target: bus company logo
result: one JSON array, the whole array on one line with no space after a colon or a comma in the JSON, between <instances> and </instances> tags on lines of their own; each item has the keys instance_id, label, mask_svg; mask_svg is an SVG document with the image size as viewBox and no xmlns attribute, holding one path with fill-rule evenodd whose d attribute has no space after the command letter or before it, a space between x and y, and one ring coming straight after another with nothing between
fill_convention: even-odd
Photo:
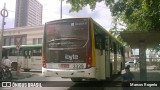
<instances>
[{"instance_id":1,"label":"bus company logo","mask_svg":"<svg viewBox=\"0 0 160 90\"><path fill-rule=\"evenodd\" d=\"M78 59L78 55L73 54L71 55L65 54L65 59L73 60L77 60Z\"/></svg>"},{"instance_id":2,"label":"bus company logo","mask_svg":"<svg viewBox=\"0 0 160 90\"><path fill-rule=\"evenodd\" d=\"M12 87L11 82L2 82L2 87Z\"/></svg>"}]
</instances>

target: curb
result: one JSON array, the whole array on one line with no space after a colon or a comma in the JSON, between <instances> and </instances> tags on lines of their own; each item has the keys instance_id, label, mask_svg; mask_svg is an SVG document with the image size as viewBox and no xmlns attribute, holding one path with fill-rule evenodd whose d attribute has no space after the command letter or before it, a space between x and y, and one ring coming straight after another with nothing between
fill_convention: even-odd
<instances>
[{"instance_id":1,"label":"curb","mask_svg":"<svg viewBox=\"0 0 160 90\"><path fill-rule=\"evenodd\" d=\"M31 72L42 73L42 71L29 71Z\"/></svg>"}]
</instances>

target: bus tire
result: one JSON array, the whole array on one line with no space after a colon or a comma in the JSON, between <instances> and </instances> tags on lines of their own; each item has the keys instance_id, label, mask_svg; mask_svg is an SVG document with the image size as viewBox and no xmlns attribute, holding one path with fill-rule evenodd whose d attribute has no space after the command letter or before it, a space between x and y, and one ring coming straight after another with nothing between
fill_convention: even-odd
<instances>
[{"instance_id":1,"label":"bus tire","mask_svg":"<svg viewBox=\"0 0 160 90\"><path fill-rule=\"evenodd\" d=\"M74 82L78 82L82 81L82 78L72 78L70 79Z\"/></svg>"},{"instance_id":2,"label":"bus tire","mask_svg":"<svg viewBox=\"0 0 160 90\"><path fill-rule=\"evenodd\" d=\"M24 69L24 72L29 72L31 70L29 69Z\"/></svg>"}]
</instances>

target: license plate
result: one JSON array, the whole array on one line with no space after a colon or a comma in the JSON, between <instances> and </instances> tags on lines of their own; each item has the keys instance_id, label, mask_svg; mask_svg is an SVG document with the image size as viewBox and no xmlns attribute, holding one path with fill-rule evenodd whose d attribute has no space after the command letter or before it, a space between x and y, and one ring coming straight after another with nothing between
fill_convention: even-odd
<instances>
[{"instance_id":1,"label":"license plate","mask_svg":"<svg viewBox=\"0 0 160 90\"><path fill-rule=\"evenodd\" d=\"M63 68L69 68L69 64L61 64L60 67Z\"/></svg>"}]
</instances>

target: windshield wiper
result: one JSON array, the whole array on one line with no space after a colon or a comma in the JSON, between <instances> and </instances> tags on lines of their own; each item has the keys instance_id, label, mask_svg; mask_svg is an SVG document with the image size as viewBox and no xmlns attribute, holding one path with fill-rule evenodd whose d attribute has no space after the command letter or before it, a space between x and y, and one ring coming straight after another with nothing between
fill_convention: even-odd
<instances>
[{"instance_id":1,"label":"windshield wiper","mask_svg":"<svg viewBox=\"0 0 160 90\"><path fill-rule=\"evenodd\" d=\"M84 41L86 40L81 38L75 37L62 37L61 40L79 40Z\"/></svg>"},{"instance_id":2,"label":"windshield wiper","mask_svg":"<svg viewBox=\"0 0 160 90\"><path fill-rule=\"evenodd\" d=\"M82 39L71 37L65 37L63 38L57 39L53 39L47 42L49 43L53 42L58 41L71 40L84 40Z\"/></svg>"},{"instance_id":3,"label":"windshield wiper","mask_svg":"<svg viewBox=\"0 0 160 90\"><path fill-rule=\"evenodd\" d=\"M62 39L53 39L49 41L47 42L49 43L57 41L60 41Z\"/></svg>"}]
</instances>

